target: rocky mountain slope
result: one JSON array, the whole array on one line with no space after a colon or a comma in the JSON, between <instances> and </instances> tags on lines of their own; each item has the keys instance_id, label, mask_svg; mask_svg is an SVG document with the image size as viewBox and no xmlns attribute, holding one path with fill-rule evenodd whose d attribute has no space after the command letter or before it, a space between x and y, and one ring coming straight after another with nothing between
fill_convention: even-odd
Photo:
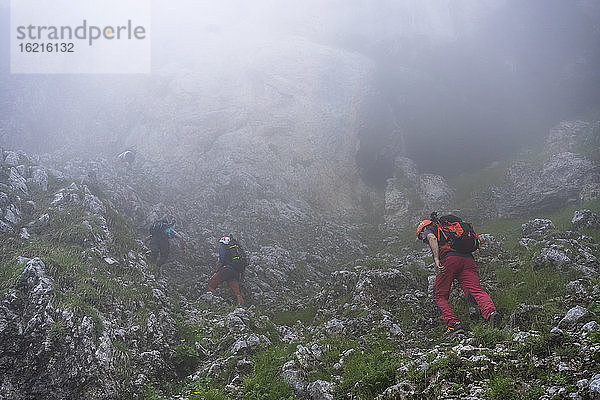
<instances>
[{"instance_id":1,"label":"rocky mountain slope","mask_svg":"<svg viewBox=\"0 0 600 400\"><path fill-rule=\"evenodd\" d=\"M141 154L131 170L105 159L75 160L56 155L39 157L8 150L0 152L0 221L2 261L0 267L0 399L259 399L582 398L600 398L600 286L599 277L600 207L594 187L598 185L597 125L572 121L553 129L545 151L517 174L513 162L501 167L502 184L473 185L473 202L465 203L458 185L439 176L419 173L410 159L396 158L396 175L388 181L384 205L374 209L381 216L364 223L354 217L346 219L274 186L263 186L266 178L247 174L228 164L223 173L182 178L191 171L184 163L174 173L165 164ZM477 256L482 281L506 322L502 329L491 328L458 290L452 292L451 301L469 333L452 341L440 341L442 330L432 299L431 256L412 236L412 222L431 209L458 211L475 219L484 244ZM204 292L214 264L217 237L230 231L240 238L252 259L243 283L247 306L238 309L224 287L217 297ZM153 219L174 215L186 240L174 243L171 261L161 269L149 263L141 240ZM544 177L543 191L523 189L534 175ZM223 142L232 162L237 148ZM498 214L517 218L497 220ZM574 189L559 190L562 183Z\"/></svg>"},{"instance_id":2,"label":"rocky mountain slope","mask_svg":"<svg viewBox=\"0 0 600 400\"><path fill-rule=\"evenodd\" d=\"M2 380L1 397L9 399L50 398L117 398L131 394L159 376L174 375L169 362L176 330L172 311L174 304L165 285L156 276L157 271L147 265L144 252L128 219L116 211L114 204L94 193L86 183L75 182L38 165L25 154L8 151L3 153L1 193L2 235L2 302L0 306L0 336Z\"/></svg>"}]
</instances>

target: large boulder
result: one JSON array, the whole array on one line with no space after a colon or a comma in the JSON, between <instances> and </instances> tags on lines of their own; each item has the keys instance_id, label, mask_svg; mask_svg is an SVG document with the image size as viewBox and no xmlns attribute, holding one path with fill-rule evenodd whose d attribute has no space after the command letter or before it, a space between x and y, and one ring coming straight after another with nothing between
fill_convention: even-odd
<instances>
[{"instance_id":1,"label":"large boulder","mask_svg":"<svg viewBox=\"0 0 600 400\"><path fill-rule=\"evenodd\" d=\"M588 315L588 310L583 307L577 306L570 309L561 320L559 323L559 327L565 327L570 328L574 326L580 320Z\"/></svg>"},{"instance_id":2,"label":"large boulder","mask_svg":"<svg viewBox=\"0 0 600 400\"><path fill-rule=\"evenodd\" d=\"M496 189L496 207L500 216L509 217L507 216L524 215L532 209L543 211L559 209L565 205L579 202L582 190L587 184L600 181L600 175L596 164L590 160L578 154L570 152L562 152L551 156L541 164L532 162L521 161L514 164L508 169L506 176L507 185Z\"/></svg>"},{"instance_id":3,"label":"large boulder","mask_svg":"<svg viewBox=\"0 0 600 400\"><path fill-rule=\"evenodd\" d=\"M597 253L597 245L592 238L571 231L565 232L555 233L544 237L544 246L534 260L534 266L544 268L552 268L564 271L576 271L588 277L592 277L596 275L600 268L600 262L595 254Z\"/></svg>"},{"instance_id":4,"label":"large boulder","mask_svg":"<svg viewBox=\"0 0 600 400\"><path fill-rule=\"evenodd\" d=\"M312 400L333 400L334 396L334 392L335 386L333 383L321 380L317 380L308 384L306 391L310 394Z\"/></svg>"},{"instance_id":5,"label":"large boulder","mask_svg":"<svg viewBox=\"0 0 600 400\"><path fill-rule=\"evenodd\" d=\"M577 121L563 121L550 130L544 150L533 157L526 157L512 163L504 172L503 177L494 184L471 194L476 216L488 218L526 216L534 209L540 212L554 211L569 205L600 199L600 170L595 160L599 160L598 132L600 128L600 121L591 122Z\"/></svg>"},{"instance_id":6,"label":"large boulder","mask_svg":"<svg viewBox=\"0 0 600 400\"><path fill-rule=\"evenodd\" d=\"M522 224L522 237L525 238L540 239L550 232L556 229L554 224L551 220L547 219L534 219Z\"/></svg>"}]
</instances>

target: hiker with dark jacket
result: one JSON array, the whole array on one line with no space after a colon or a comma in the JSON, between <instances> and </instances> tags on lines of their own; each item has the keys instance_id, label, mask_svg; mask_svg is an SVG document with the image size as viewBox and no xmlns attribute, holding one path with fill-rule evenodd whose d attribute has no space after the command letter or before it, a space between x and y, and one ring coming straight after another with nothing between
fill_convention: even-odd
<instances>
[{"instance_id":1,"label":"hiker with dark jacket","mask_svg":"<svg viewBox=\"0 0 600 400\"><path fill-rule=\"evenodd\" d=\"M151 253L150 258L151 262L155 263L159 266L161 266L167 261L170 250L170 246L169 239L176 238L183 239L183 236L173 229L175 222L174 220L166 221L168 220L160 220L153 223L150 229L150 235L143 240L146 244L149 240L149 246Z\"/></svg>"},{"instance_id":2,"label":"hiker with dark jacket","mask_svg":"<svg viewBox=\"0 0 600 400\"><path fill-rule=\"evenodd\" d=\"M125 167L130 168L132 167L134 162L135 162L135 157L136 155L134 150L132 149L127 149L118 155L117 158Z\"/></svg>"},{"instance_id":3,"label":"hiker with dark jacket","mask_svg":"<svg viewBox=\"0 0 600 400\"><path fill-rule=\"evenodd\" d=\"M490 297L481 287L476 265L472 254L479 246L479 238L470 224L464 222L457 217L450 215L437 218L436 213L432 213L431 219L422 221L418 226L416 231L417 237L430 247L434 261L436 273L434 288L434 299L436 304L441 312L441 317L448 327L444 334L445 338L464 332L462 325L454 313L449 303L449 295L452 283L457 279L466 297L475 300L481 310L483 317L491 322L494 327L500 323L500 317Z\"/></svg>"},{"instance_id":4,"label":"hiker with dark jacket","mask_svg":"<svg viewBox=\"0 0 600 400\"><path fill-rule=\"evenodd\" d=\"M229 287L236 297L239 306L243 304L243 298L240 289L240 281L246 265L247 264L245 254L238 242L231 236L231 235L222 237L219 241L219 254L216 266L217 269L208 282L208 289L213 295L216 294L216 288L223 282L227 282Z\"/></svg>"}]
</instances>

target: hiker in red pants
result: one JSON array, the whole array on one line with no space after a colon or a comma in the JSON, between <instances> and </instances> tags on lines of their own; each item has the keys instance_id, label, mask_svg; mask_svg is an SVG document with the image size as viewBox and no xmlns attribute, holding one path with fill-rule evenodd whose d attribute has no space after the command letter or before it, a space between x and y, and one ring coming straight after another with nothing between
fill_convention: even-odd
<instances>
[{"instance_id":1,"label":"hiker in red pants","mask_svg":"<svg viewBox=\"0 0 600 400\"><path fill-rule=\"evenodd\" d=\"M431 219L422 221L417 228L417 237L429 245L433 255L436 271L436 277L434 287L434 299L441 312L441 317L447 325L447 329L443 336L445 338L464 332L462 325L454 313L448 301L452 282L457 279L463 291L467 297L472 297L477 303L481 310L483 317L491 322L494 327L500 324L500 317L493 302L489 296L481 287L476 265L472 254L479 246L479 239L471 225L452 215L444 216L437 219L437 215L433 213Z\"/></svg>"}]
</instances>

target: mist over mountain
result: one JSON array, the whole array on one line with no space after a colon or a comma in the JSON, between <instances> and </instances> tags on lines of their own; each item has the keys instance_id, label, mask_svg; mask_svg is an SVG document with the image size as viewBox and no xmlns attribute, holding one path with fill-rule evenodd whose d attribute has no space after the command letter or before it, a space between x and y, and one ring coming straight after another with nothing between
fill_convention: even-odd
<instances>
[{"instance_id":1,"label":"mist over mountain","mask_svg":"<svg viewBox=\"0 0 600 400\"><path fill-rule=\"evenodd\" d=\"M302 51L312 44L358 60L360 56L371 65L359 111L341 117L357 121L361 128L355 134L362 140L355 159L365 182L381 186L393 173L390 168L398 153L412 158L423 171L451 175L504 158L523 147L537 144L560 119L569 119L593 109L599 103L600 59L598 48L600 12L594 1L550 1L542 3L509 1L495 2L310 2L299 5L261 1L250 6L227 1L219 5L183 1L153 5L153 76L111 76L9 75L6 58L3 64L1 143L22 148L35 145L38 149L68 148L80 154L101 151L109 153L140 141L140 137L171 136L176 138L186 130L180 123L189 124L199 137L195 147L206 152L204 115L233 106L253 113L243 102L243 93L249 85L262 85L264 92L284 81L293 84L284 92L264 93L273 102L276 96L295 96L299 81L309 90L324 89L319 99L327 103L328 85L341 85L336 62L327 63L322 71L300 75L285 65L291 54L307 62L317 54ZM221 104L212 97L225 79L235 83ZM283 133L290 127L253 114L251 118ZM144 111L150 108L156 121L149 123ZM3 21L8 21L8 8L2 8ZM225 131L228 122L226 118L219 120ZM3 35L2 47L7 48L8 37ZM190 96L177 92L179 86ZM240 104L234 104L240 94Z\"/></svg>"}]
</instances>

